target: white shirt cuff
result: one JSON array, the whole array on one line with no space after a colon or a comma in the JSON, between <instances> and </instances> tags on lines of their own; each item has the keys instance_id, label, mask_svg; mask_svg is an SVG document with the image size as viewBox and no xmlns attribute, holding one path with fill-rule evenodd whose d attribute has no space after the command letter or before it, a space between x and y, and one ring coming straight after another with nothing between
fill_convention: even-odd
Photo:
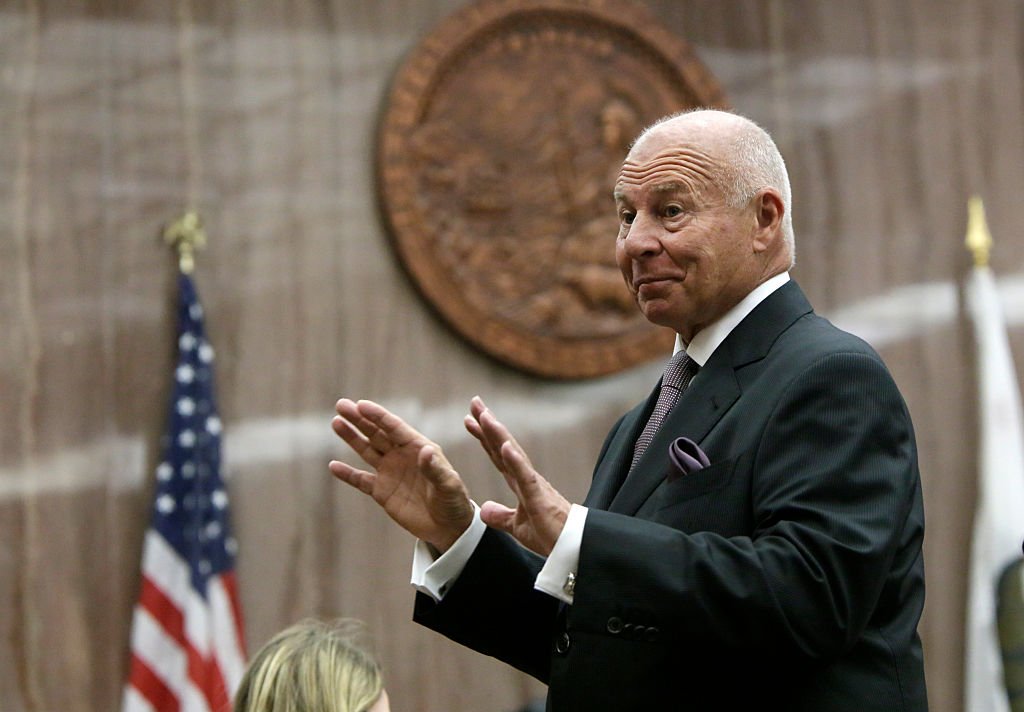
<instances>
[{"instance_id":1,"label":"white shirt cuff","mask_svg":"<svg viewBox=\"0 0 1024 712\"><path fill-rule=\"evenodd\" d=\"M481 519L479 506L473 501L474 512L473 519L470 525L448 550L439 556L436 549L422 540L417 540L414 550L411 578L411 583L415 589L428 595L439 603L462 571L486 530L486 526Z\"/></svg>"},{"instance_id":2,"label":"white shirt cuff","mask_svg":"<svg viewBox=\"0 0 1024 712\"><path fill-rule=\"evenodd\" d=\"M574 599L575 578L578 566L581 544L588 509L573 503L563 529L534 584L535 589L548 594L568 604L572 604Z\"/></svg>"}]
</instances>

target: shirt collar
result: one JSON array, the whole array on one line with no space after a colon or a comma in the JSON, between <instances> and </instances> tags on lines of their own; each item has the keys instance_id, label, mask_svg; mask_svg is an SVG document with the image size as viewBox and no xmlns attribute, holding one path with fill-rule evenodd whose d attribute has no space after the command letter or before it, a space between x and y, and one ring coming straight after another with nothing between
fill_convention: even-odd
<instances>
[{"instance_id":1,"label":"shirt collar","mask_svg":"<svg viewBox=\"0 0 1024 712\"><path fill-rule=\"evenodd\" d=\"M702 367L735 327L758 305L771 294L791 280L789 274L785 272L774 276L759 285L720 318L697 333L689 344L685 345L677 334L674 354L684 348L689 356Z\"/></svg>"}]
</instances>

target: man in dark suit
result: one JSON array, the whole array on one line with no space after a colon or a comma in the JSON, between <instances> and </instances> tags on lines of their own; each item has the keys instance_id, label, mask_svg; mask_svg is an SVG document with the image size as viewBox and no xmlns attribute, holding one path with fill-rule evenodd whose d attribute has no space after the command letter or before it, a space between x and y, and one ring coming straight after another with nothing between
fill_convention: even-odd
<instances>
[{"instance_id":1,"label":"man in dark suit","mask_svg":"<svg viewBox=\"0 0 1024 712\"><path fill-rule=\"evenodd\" d=\"M519 499L515 509L492 502L474 506L461 479L437 446L375 402L339 400L333 427L376 472L331 462L334 475L372 496L396 521L419 538L414 571L416 621L548 682L550 710L719 709L878 711L927 709L921 648L916 629L923 605L923 508L913 431L905 404L880 358L868 345L817 316L788 272L794 256L788 177L782 159L768 134L743 117L715 110L671 116L642 133L623 164L614 192L621 224L615 253L626 282L648 321L675 329L681 349L650 397L615 423L598 458L590 491L582 506L571 504L536 470L511 434L477 397L465 421Z\"/></svg>"}]
</instances>

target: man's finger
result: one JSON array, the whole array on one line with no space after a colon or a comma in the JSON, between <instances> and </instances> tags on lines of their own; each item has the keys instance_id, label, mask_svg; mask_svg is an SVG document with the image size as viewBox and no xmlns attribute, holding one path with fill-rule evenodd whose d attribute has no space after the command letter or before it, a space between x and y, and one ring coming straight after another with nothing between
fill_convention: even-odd
<instances>
[{"instance_id":1,"label":"man's finger","mask_svg":"<svg viewBox=\"0 0 1024 712\"><path fill-rule=\"evenodd\" d=\"M374 449L382 455L391 451L394 445L381 430L377 422L365 416L361 411L357 403L344 397L336 403L336 410L340 416L349 422L355 429L359 431Z\"/></svg>"},{"instance_id":2,"label":"man's finger","mask_svg":"<svg viewBox=\"0 0 1024 712\"><path fill-rule=\"evenodd\" d=\"M476 420L470 413L464 417L464 425L469 433L483 444L483 435L478 422Z\"/></svg>"},{"instance_id":3,"label":"man's finger","mask_svg":"<svg viewBox=\"0 0 1024 712\"><path fill-rule=\"evenodd\" d=\"M521 504L528 505L531 499L537 496L539 492L541 478L517 443L513 441L506 441L502 446L500 454L504 463L508 478L515 482L514 490Z\"/></svg>"},{"instance_id":4,"label":"man's finger","mask_svg":"<svg viewBox=\"0 0 1024 712\"><path fill-rule=\"evenodd\" d=\"M515 438L505 425L499 421L493 412L489 408L485 408L479 415L477 419L481 427L482 433L495 453L500 453L501 449L505 442L512 442L518 448L519 446Z\"/></svg>"},{"instance_id":5,"label":"man's finger","mask_svg":"<svg viewBox=\"0 0 1024 712\"><path fill-rule=\"evenodd\" d=\"M379 443L387 443L388 451L392 448L399 448L419 442L428 443L428 438L410 424L379 404L372 401L360 401L354 405L360 416L374 425L374 432L367 433L375 449Z\"/></svg>"},{"instance_id":6,"label":"man's finger","mask_svg":"<svg viewBox=\"0 0 1024 712\"><path fill-rule=\"evenodd\" d=\"M521 447L505 426L499 422L488 408L480 414L479 423L490 448L493 449L495 465L501 471L509 486L522 502L521 477L516 477L509 469L509 462L504 453L505 448L509 448L518 453L525 467L529 472L533 472L532 465Z\"/></svg>"},{"instance_id":7,"label":"man's finger","mask_svg":"<svg viewBox=\"0 0 1024 712\"><path fill-rule=\"evenodd\" d=\"M479 396L475 396L471 401L470 414L480 427L480 436L482 441L493 455L497 455L504 440L510 439L511 435L497 419L493 412L487 407ZM485 423L485 419L491 423Z\"/></svg>"},{"instance_id":8,"label":"man's finger","mask_svg":"<svg viewBox=\"0 0 1024 712\"><path fill-rule=\"evenodd\" d=\"M478 419L481 413L486 410L486 406L480 397L481 396L474 396L470 402L470 409L471 413L475 419Z\"/></svg>"},{"instance_id":9,"label":"man's finger","mask_svg":"<svg viewBox=\"0 0 1024 712\"><path fill-rule=\"evenodd\" d=\"M467 431L476 439L477 439L495 467L500 470L504 465L497 450L493 448L483 433L480 424L471 413L464 418L464 424Z\"/></svg>"},{"instance_id":10,"label":"man's finger","mask_svg":"<svg viewBox=\"0 0 1024 712\"><path fill-rule=\"evenodd\" d=\"M388 453L397 448L401 447L401 443L395 443L381 425L379 420L382 414L374 411L368 416L365 409L360 406L371 402L367 401L359 401L358 403L339 404L339 412L366 437L375 450L383 455Z\"/></svg>"},{"instance_id":11,"label":"man's finger","mask_svg":"<svg viewBox=\"0 0 1024 712\"><path fill-rule=\"evenodd\" d=\"M501 453L501 449L505 443L501 441L493 443L493 437L484 439L485 444L484 446L496 468L502 475L509 487L519 500L521 500L521 495L518 480L509 473L507 464ZM487 412L481 416L484 421L489 418L493 419L489 412Z\"/></svg>"},{"instance_id":12,"label":"man's finger","mask_svg":"<svg viewBox=\"0 0 1024 712\"><path fill-rule=\"evenodd\" d=\"M341 461L333 460L329 464L329 469L334 476L368 495L372 496L375 477L372 473L357 469Z\"/></svg>"},{"instance_id":13,"label":"man's finger","mask_svg":"<svg viewBox=\"0 0 1024 712\"><path fill-rule=\"evenodd\" d=\"M369 465L376 467L380 460L381 454L370 443L366 436L357 429L341 415L337 415L332 420L332 429Z\"/></svg>"}]
</instances>

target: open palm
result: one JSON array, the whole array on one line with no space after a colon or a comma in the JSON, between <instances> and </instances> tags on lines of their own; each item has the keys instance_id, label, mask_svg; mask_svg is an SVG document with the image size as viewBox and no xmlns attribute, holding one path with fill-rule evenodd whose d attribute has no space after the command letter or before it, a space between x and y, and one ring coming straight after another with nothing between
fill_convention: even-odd
<instances>
[{"instance_id":1,"label":"open palm","mask_svg":"<svg viewBox=\"0 0 1024 712\"><path fill-rule=\"evenodd\" d=\"M363 470L336 460L328 464L332 474L370 496L403 528L441 551L447 550L469 525L473 516L473 507L462 479L447 460L438 446L385 408L371 401L354 402L348 399L340 399L336 405L337 414L332 421L332 428L375 472Z\"/></svg>"}]
</instances>

